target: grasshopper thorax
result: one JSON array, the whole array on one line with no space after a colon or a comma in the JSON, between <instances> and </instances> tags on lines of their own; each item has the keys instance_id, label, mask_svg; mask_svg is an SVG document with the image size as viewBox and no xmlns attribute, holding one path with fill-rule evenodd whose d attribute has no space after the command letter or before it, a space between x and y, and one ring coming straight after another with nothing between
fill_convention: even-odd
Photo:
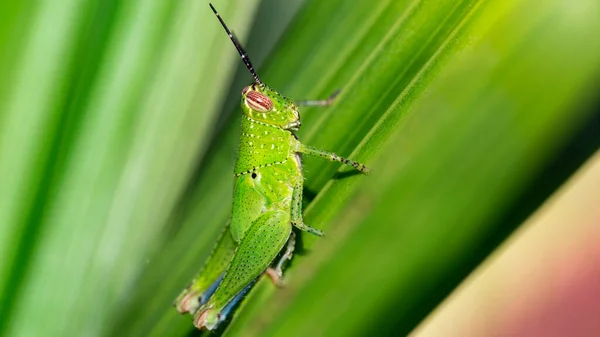
<instances>
[{"instance_id":1,"label":"grasshopper thorax","mask_svg":"<svg viewBox=\"0 0 600 337\"><path fill-rule=\"evenodd\" d=\"M264 123L282 128L288 130L296 130L300 125L300 118L297 106L289 99L263 84L254 83L242 89L242 100L241 104L244 114L249 118Z\"/></svg>"}]
</instances>

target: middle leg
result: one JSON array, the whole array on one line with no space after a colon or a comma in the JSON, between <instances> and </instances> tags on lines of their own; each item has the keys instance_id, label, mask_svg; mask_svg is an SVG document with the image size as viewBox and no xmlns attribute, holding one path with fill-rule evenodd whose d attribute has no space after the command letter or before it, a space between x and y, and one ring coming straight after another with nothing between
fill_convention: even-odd
<instances>
[{"instance_id":1,"label":"middle leg","mask_svg":"<svg viewBox=\"0 0 600 337\"><path fill-rule=\"evenodd\" d=\"M303 222L302 209L302 203L303 177L300 177L295 184L292 196L291 215L291 221L292 225L303 231L307 232L320 237L325 235L323 232L315 228L311 227L307 225Z\"/></svg>"}]
</instances>

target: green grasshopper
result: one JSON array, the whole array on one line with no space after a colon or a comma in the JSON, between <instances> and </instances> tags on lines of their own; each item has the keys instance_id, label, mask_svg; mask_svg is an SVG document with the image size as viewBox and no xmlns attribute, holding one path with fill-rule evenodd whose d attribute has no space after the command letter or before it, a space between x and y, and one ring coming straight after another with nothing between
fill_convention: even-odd
<instances>
[{"instance_id":1,"label":"green grasshopper","mask_svg":"<svg viewBox=\"0 0 600 337\"><path fill-rule=\"evenodd\" d=\"M369 169L363 165L332 153L307 146L301 143L293 133L301 126L298 105L310 106L329 105L336 94L326 100L294 102L265 85L258 77L247 54L211 4L211 8L224 28L254 79L253 83L242 90L241 106L243 111L242 126L238 157L235 167L234 197L231 218L206 263L194 280L175 300L174 305L180 313L194 314L194 324L197 328L212 330L219 326L262 274L268 275L276 285L281 285L283 263L291 258L294 250L295 238L292 226L318 236L323 236L322 232L305 224L302 217L302 204L303 178L300 154L315 156L349 165L364 173L368 173ZM279 254L279 260L274 262Z\"/></svg>"}]
</instances>

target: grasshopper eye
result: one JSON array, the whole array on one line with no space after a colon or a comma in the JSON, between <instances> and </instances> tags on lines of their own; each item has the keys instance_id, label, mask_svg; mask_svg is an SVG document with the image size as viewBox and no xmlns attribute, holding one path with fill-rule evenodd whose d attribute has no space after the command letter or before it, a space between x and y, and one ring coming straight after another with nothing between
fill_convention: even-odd
<instances>
[{"instance_id":1,"label":"grasshopper eye","mask_svg":"<svg viewBox=\"0 0 600 337\"><path fill-rule=\"evenodd\" d=\"M246 86L242 91L242 95L244 95L250 90L250 86Z\"/></svg>"},{"instance_id":2,"label":"grasshopper eye","mask_svg":"<svg viewBox=\"0 0 600 337\"><path fill-rule=\"evenodd\" d=\"M247 91L246 101L249 107L253 110L260 112L268 112L273 108L273 104L272 100L268 97L256 91Z\"/></svg>"}]
</instances>

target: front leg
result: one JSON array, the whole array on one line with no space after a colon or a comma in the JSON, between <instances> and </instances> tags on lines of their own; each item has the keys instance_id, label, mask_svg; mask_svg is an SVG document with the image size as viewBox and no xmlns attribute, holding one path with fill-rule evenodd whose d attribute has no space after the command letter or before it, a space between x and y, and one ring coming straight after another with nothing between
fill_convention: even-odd
<instances>
[{"instance_id":1,"label":"front leg","mask_svg":"<svg viewBox=\"0 0 600 337\"><path fill-rule=\"evenodd\" d=\"M348 159L340 156L332 152L322 150L307 146L299 142L298 141L297 151L304 154L312 156L320 157L330 161L336 161L353 167L359 171L366 174L370 173L370 169L362 164Z\"/></svg>"},{"instance_id":2,"label":"front leg","mask_svg":"<svg viewBox=\"0 0 600 337\"><path fill-rule=\"evenodd\" d=\"M299 106L321 106L319 107L327 106L331 105L334 101L341 91L339 89L335 91L326 99L320 100L296 100L296 105Z\"/></svg>"}]
</instances>

